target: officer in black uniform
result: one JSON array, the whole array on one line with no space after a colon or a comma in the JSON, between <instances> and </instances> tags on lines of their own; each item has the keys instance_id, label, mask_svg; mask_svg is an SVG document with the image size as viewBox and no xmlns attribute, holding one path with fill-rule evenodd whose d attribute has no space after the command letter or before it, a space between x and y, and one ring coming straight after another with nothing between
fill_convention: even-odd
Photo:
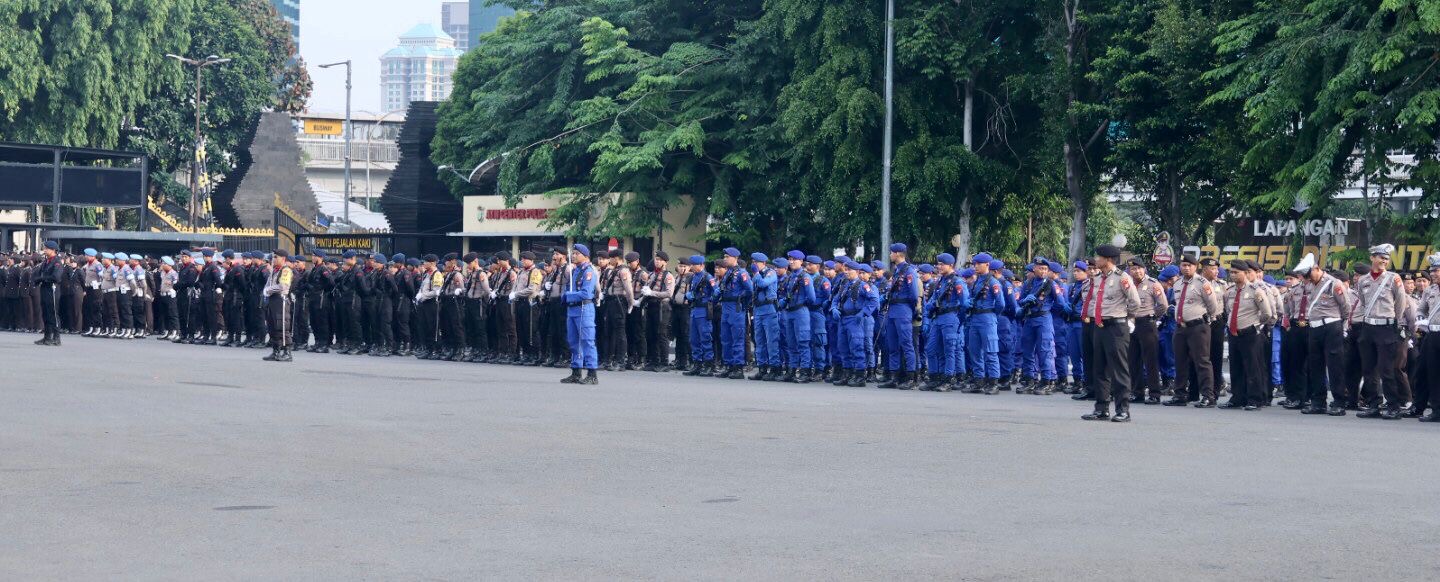
<instances>
[{"instance_id":1,"label":"officer in black uniform","mask_svg":"<svg viewBox=\"0 0 1440 582\"><path fill-rule=\"evenodd\" d=\"M36 345L61 346L59 326L59 286L64 276L62 264L58 256L58 244L53 241L45 241L43 259L34 268L33 279L39 287L40 297L40 308L44 338L35 342Z\"/></svg>"}]
</instances>

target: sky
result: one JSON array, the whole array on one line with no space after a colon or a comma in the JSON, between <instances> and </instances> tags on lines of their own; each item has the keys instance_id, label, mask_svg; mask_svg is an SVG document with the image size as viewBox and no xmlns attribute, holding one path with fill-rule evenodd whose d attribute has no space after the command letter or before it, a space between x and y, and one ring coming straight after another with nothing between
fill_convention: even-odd
<instances>
[{"instance_id":1,"label":"sky","mask_svg":"<svg viewBox=\"0 0 1440 582\"><path fill-rule=\"evenodd\" d=\"M315 87L308 107L313 112L330 112L343 113L345 105L345 72L343 66L321 69L316 65L351 59L353 68L352 111L366 110L380 114L380 56L398 43L398 36L420 22L429 22L438 28L441 23L440 10L441 0L301 0L300 54L306 62Z\"/></svg>"}]
</instances>

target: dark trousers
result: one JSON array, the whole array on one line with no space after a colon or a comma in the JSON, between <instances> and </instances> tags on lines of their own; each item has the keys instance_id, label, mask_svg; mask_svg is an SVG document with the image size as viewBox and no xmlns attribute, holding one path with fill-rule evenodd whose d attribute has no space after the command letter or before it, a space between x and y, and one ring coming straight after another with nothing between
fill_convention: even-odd
<instances>
[{"instance_id":1,"label":"dark trousers","mask_svg":"<svg viewBox=\"0 0 1440 582\"><path fill-rule=\"evenodd\" d=\"M179 323L179 312L176 297L162 296L156 299L156 322L157 332L177 332L180 330Z\"/></svg>"},{"instance_id":2,"label":"dark trousers","mask_svg":"<svg viewBox=\"0 0 1440 582\"><path fill-rule=\"evenodd\" d=\"M442 341L447 349L458 351L466 347L464 335L462 306L460 298L451 296L440 298L440 329Z\"/></svg>"},{"instance_id":3,"label":"dark trousers","mask_svg":"<svg viewBox=\"0 0 1440 582\"><path fill-rule=\"evenodd\" d=\"M244 299L245 327L247 339L252 340L259 340L264 338L267 332L266 321L266 314L261 307L261 296L257 293L247 293ZM233 329L230 333L234 334L239 331Z\"/></svg>"},{"instance_id":4,"label":"dark trousers","mask_svg":"<svg viewBox=\"0 0 1440 582\"><path fill-rule=\"evenodd\" d=\"M415 319L419 332L415 340L416 346L424 350L433 350L438 348L439 299L431 299L422 302L417 306Z\"/></svg>"},{"instance_id":5,"label":"dark trousers","mask_svg":"<svg viewBox=\"0 0 1440 582\"><path fill-rule=\"evenodd\" d=\"M1224 361L1224 342L1227 335L1227 326L1220 318L1211 323L1210 345L1211 369L1213 385L1217 387L1217 394L1220 387L1224 385L1223 365Z\"/></svg>"},{"instance_id":6,"label":"dark trousers","mask_svg":"<svg viewBox=\"0 0 1440 582\"><path fill-rule=\"evenodd\" d=\"M524 299L518 299L512 304L516 339L516 354L523 358L537 358L537 345L535 339L535 310L530 302Z\"/></svg>"},{"instance_id":7,"label":"dark trousers","mask_svg":"<svg viewBox=\"0 0 1440 582\"><path fill-rule=\"evenodd\" d=\"M1428 401L1429 408L1440 411L1440 332L1431 332L1425 334L1421 341L1418 358L1419 362L1416 377L1416 408L1423 408ZM1422 393L1428 398L1424 401L1419 400Z\"/></svg>"},{"instance_id":8,"label":"dark trousers","mask_svg":"<svg viewBox=\"0 0 1440 582\"><path fill-rule=\"evenodd\" d=\"M1150 396L1156 398L1161 397L1158 354L1159 336L1155 320L1149 316L1135 319L1135 331L1130 333L1129 358L1129 368L1131 372L1130 393L1138 397Z\"/></svg>"},{"instance_id":9,"label":"dark trousers","mask_svg":"<svg viewBox=\"0 0 1440 582\"><path fill-rule=\"evenodd\" d=\"M467 299L465 307L464 324L467 340L467 345L476 351L483 354L489 350L485 318L486 312L483 299Z\"/></svg>"},{"instance_id":10,"label":"dark trousers","mask_svg":"<svg viewBox=\"0 0 1440 582\"><path fill-rule=\"evenodd\" d=\"M495 328L495 351L503 357L514 357L516 353L517 338L515 306L505 299L497 299L492 312Z\"/></svg>"},{"instance_id":11,"label":"dark trousers","mask_svg":"<svg viewBox=\"0 0 1440 582\"><path fill-rule=\"evenodd\" d=\"M670 301L652 298L646 300L644 314L646 329L648 363L657 366L669 366L669 349L671 318Z\"/></svg>"},{"instance_id":12,"label":"dark trousers","mask_svg":"<svg viewBox=\"0 0 1440 582\"><path fill-rule=\"evenodd\" d=\"M360 301L360 325L362 341L366 346L379 346L380 342L376 326L379 316L379 305L377 296L363 297Z\"/></svg>"},{"instance_id":13,"label":"dark trousers","mask_svg":"<svg viewBox=\"0 0 1440 582\"><path fill-rule=\"evenodd\" d=\"M243 299L239 293L227 293L223 301L224 305L224 315L225 327L229 332L233 341L239 341L243 333L244 327L243 323L244 315L244 310Z\"/></svg>"},{"instance_id":14,"label":"dark trousers","mask_svg":"<svg viewBox=\"0 0 1440 582\"><path fill-rule=\"evenodd\" d=\"M393 314L394 308L390 297L379 297L375 302L374 309L372 313L371 328L374 335L372 345L393 350L397 348L393 332Z\"/></svg>"},{"instance_id":15,"label":"dark trousers","mask_svg":"<svg viewBox=\"0 0 1440 582\"><path fill-rule=\"evenodd\" d=\"M401 297L397 301L394 324L397 341L401 344L406 345L410 345L412 341L412 322L414 311L414 304L411 297Z\"/></svg>"},{"instance_id":16,"label":"dark trousers","mask_svg":"<svg viewBox=\"0 0 1440 582\"><path fill-rule=\"evenodd\" d=\"M1358 406L1360 402L1360 387L1364 369L1361 364L1360 345L1360 337L1364 329L1369 327L1362 323L1354 323L1345 339L1345 376L1344 376L1346 400L1347 405L1352 408Z\"/></svg>"},{"instance_id":17,"label":"dark trousers","mask_svg":"<svg viewBox=\"0 0 1440 582\"><path fill-rule=\"evenodd\" d=\"M330 323L331 318L329 298L323 293L306 296L307 305L310 319L310 326L314 336L316 347L329 347L333 339Z\"/></svg>"},{"instance_id":18,"label":"dark trousers","mask_svg":"<svg viewBox=\"0 0 1440 582\"><path fill-rule=\"evenodd\" d=\"M1093 368L1087 365L1087 370L1094 379L1096 393L1097 407L1112 400L1116 402L1116 410L1127 410L1131 386L1131 372L1129 365L1130 332L1127 325L1122 320L1115 320L1102 325L1092 325L1092 344Z\"/></svg>"},{"instance_id":19,"label":"dark trousers","mask_svg":"<svg viewBox=\"0 0 1440 582\"><path fill-rule=\"evenodd\" d=\"M219 320L218 316L219 308L219 298L214 296L208 297L202 297L200 302L201 314L201 319L204 325L204 330L207 338L213 339L219 330ZM240 330L231 330L231 333L236 333Z\"/></svg>"},{"instance_id":20,"label":"dark trousers","mask_svg":"<svg viewBox=\"0 0 1440 582\"><path fill-rule=\"evenodd\" d=\"M98 328L103 327L103 318L101 314L103 302L103 292L98 289L91 288L87 288L85 292L85 312L84 319L86 328Z\"/></svg>"},{"instance_id":21,"label":"dark trousers","mask_svg":"<svg viewBox=\"0 0 1440 582\"><path fill-rule=\"evenodd\" d=\"M1232 397L1231 402L1242 405L1259 405L1265 402L1265 392L1268 381L1267 368L1261 366L1262 347L1260 343L1262 336L1258 327L1252 327L1230 337L1230 365Z\"/></svg>"},{"instance_id":22,"label":"dark trousers","mask_svg":"<svg viewBox=\"0 0 1440 582\"><path fill-rule=\"evenodd\" d=\"M1092 393L1096 393L1095 373L1091 370L1096 365L1093 346L1095 325L1083 323L1081 331L1081 350L1087 372L1083 381L1083 387ZM983 370L972 370L971 373L977 377L984 377Z\"/></svg>"},{"instance_id":23,"label":"dark trousers","mask_svg":"<svg viewBox=\"0 0 1440 582\"><path fill-rule=\"evenodd\" d=\"M119 316L119 305L118 298L120 294L119 291L105 292L103 296L104 308L104 315L105 327L113 329L121 327Z\"/></svg>"},{"instance_id":24,"label":"dark trousers","mask_svg":"<svg viewBox=\"0 0 1440 582\"><path fill-rule=\"evenodd\" d=\"M292 297L290 301L292 312L291 320L294 325L294 331L292 335L292 345L304 347L310 343L311 328L310 327L309 308L303 296L298 297Z\"/></svg>"},{"instance_id":25,"label":"dark trousers","mask_svg":"<svg viewBox=\"0 0 1440 582\"><path fill-rule=\"evenodd\" d=\"M59 333L59 291L53 283L45 283L40 286L41 301L40 309L43 329L46 334Z\"/></svg>"},{"instance_id":26,"label":"dark trousers","mask_svg":"<svg viewBox=\"0 0 1440 582\"><path fill-rule=\"evenodd\" d=\"M566 323L567 318L566 307L562 301L557 299L553 299L544 304L546 318L544 338L547 356L563 363L569 360Z\"/></svg>"},{"instance_id":27,"label":"dark trousers","mask_svg":"<svg viewBox=\"0 0 1440 582\"><path fill-rule=\"evenodd\" d=\"M1400 407L1410 400L1408 395L1398 381L1399 359L1404 348L1398 329L1393 326L1364 325L1359 340L1360 356L1364 382L1361 392L1362 404L1369 407L1380 406L1382 393L1385 404L1392 407Z\"/></svg>"},{"instance_id":28,"label":"dark trousers","mask_svg":"<svg viewBox=\"0 0 1440 582\"><path fill-rule=\"evenodd\" d=\"M1213 401L1217 399L1216 386L1211 370L1211 339L1213 327L1202 322L1176 328L1173 344L1177 369L1175 391L1175 397L1189 401L1205 398ZM1194 386L1189 386L1193 377Z\"/></svg>"},{"instance_id":29,"label":"dark trousers","mask_svg":"<svg viewBox=\"0 0 1440 582\"><path fill-rule=\"evenodd\" d=\"M132 316L132 303L133 297L127 292L116 292L117 312L117 327L124 329L130 329L134 327Z\"/></svg>"},{"instance_id":30,"label":"dark trousers","mask_svg":"<svg viewBox=\"0 0 1440 582\"><path fill-rule=\"evenodd\" d=\"M628 353L626 308L628 307L623 297L610 296L605 298L602 305L603 319L605 326L602 342L606 347L602 356L610 363L623 363Z\"/></svg>"},{"instance_id":31,"label":"dark trousers","mask_svg":"<svg viewBox=\"0 0 1440 582\"><path fill-rule=\"evenodd\" d=\"M1309 343L1310 328L1292 324L1289 329L1284 330L1281 340L1281 365L1282 377L1285 388L1285 396L1287 400L1297 402L1306 401L1306 393L1309 383L1308 379L1310 372L1306 366L1307 354Z\"/></svg>"},{"instance_id":32,"label":"dark trousers","mask_svg":"<svg viewBox=\"0 0 1440 582\"><path fill-rule=\"evenodd\" d=\"M1347 403L1347 394L1348 384L1346 369L1349 344L1344 336L1343 321L1324 326L1309 328L1306 335L1305 369L1307 367L1305 398L1313 404L1322 406L1326 404L1326 385L1328 384L1334 403L1343 406Z\"/></svg>"},{"instance_id":33,"label":"dark trousers","mask_svg":"<svg viewBox=\"0 0 1440 582\"><path fill-rule=\"evenodd\" d=\"M672 304L671 308L670 327L675 343L675 366L682 368L690 367L691 361L689 330L692 307L688 304ZM819 362L812 362L814 368L822 368L825 363Z\"/></svg>"},{"instance_id":34,"label":"dark trousers","mask_svg":"<svg viewBox=\"0 0 1440 582\"><path fill-rule=\"evenodd\" d=\"M645 317L642 308L633 308L625 315L626 336L628 344L628 362L637 365L647 361L647 345L645 331Z\"/></svg>"},{"instance_id":35,"label":"dark trousers","mask_svg":"<svg viewBox=\"0 0 1440 582\"><path fill-rule=\"evenodd\" d=\"M288 296L284 295L273 295L266 300L264 307L265 322L269 337L269 345L278 349L286 349L291 347L291 337L293 333L292 306Z\"/></svg>"},{"instance_id":36,"label":"dark trousers","mask_svg":"<svg viewBox=\"0 0 1440 582\"><path fill-rule=\"evenodd\" d=\"M338 304L340 311L337 316L344 332L341 341L353 347L357 347L363 343L361 301L354 295L340 297Z\"/></svg>"}]
</instances>

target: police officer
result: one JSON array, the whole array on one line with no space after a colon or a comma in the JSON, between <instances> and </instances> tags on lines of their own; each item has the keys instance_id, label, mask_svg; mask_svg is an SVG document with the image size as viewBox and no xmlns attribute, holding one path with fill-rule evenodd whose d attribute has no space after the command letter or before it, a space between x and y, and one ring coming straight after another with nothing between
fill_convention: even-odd
<instances>
[{"instance_id":1,"label":"police officer","mask_svg":"<svg viewBox=\"0 0 1440 582\"><path fill-rule=\"evenodd\" d=\"M327 266L327 255L322 251L317 251L310 256L314 266L304 274L304 296L310 321L310 326L315 339L313 346L306 346L307 351L314 353L329 353L333 338L332 330L330 324L332 316L331 311L333 304L332 296L335 284L333 273Z\"/></svg>"},{"instance_id":2,"label":"police officer","mask_svg":"<svg viewBox=\"0 0 1440 582\"><path fill-rule=\"evenodd\" d=\"M595 311L597 299L597 276L589 261L590 251L584 244L576 244L570 254L572 265L566 267L568 271L566 290L563 296L567 310L567 341L570 345L572 374L560 382L592 385L598 384L597 372L598 360L595 332ZM581 369L585 370L585 377L581 377Z\"/></svg>"},{"instance_id":3,"label":"police officer","mask_svg":"<svg viewBox=\"0 0 1440 582\"><path fill-rule=\"evenodd\" d=\"M423 263L419 272L421 279L414 300L417 307L415 313L419 333L415 336L417 358L424 360L434 359L439 351L439 296L444 283L444 275L436 269L438 258L432 254L422 256Z\"/></svg>"},{"instance_id":4,"label":"police officer","mask_svg":"<svg viewBox=\"0 0 1440 582\"><path fill-rule=\"evenodd\" d=\"M464 327L468 351L463 360L467 362L480 362L488 353L489 349L488 336L486 332L487 304L493 294L485 269L478 253L471 252L463 256L465 266L464 313Z\"/></svg>"},{"instance_id":5,"label":"police officer","mask_svg":"<svg viewBox=\"0 0 1440 582\"><path fill-rule=\"evenodd\" d=\"M1230 272L1232 284L1226 293L1224 301L1224 315L1230 340L1230 367L1232 383L1232 397L1219 408L1241 408L1252 412L1269 403L1265 393L1266 368L1261 365L1263 352L1261 328L1273 319L1274 313L1269 294L1259 285L1254 282L1260 276L1251 271L1250 266L1245 260L1232 261Z\"/></svg>"},{"instance_id":6,"label":"police officer","mask_svg":"<svg viewBox=\"0 0 1440 582\"><path fill-rule=\"evenodd\" d=\"M273 267L260 272L268 272L266 283L261 288L262 298L261 303L265 311L271 354L263 358L265 361L288 362L294 361L291 352L292 324L292 310L290 288L294 279L293 271L288 265L288 252L282 249L273 252Z\"/></svg>"},{"instance_id":7,"label":"police officer","mask_svg":"<svg viewBox=\"0 0 1440 582\"><path fill-rule=\"evenodd\" d=\"M965 374L964 348L960 325L960 317L969 307L970 294L966 284L955 271L955 257L947 252L936 256L937 278L924 306L925 313L929 321L929 333L926 338L925 351L928 362L929 379L921 389L944 392L948 392L955 387L958 375Z\"/></svg>"},{"instance_id":8,"label":"police officer","mask_svg":"<svg viewBox=\"0 0 1440 582\"><path fill-rule=\"evenodd\" d=\"M685 299L689 305L690 329L689 341L692 367L683 374L691 376L709 376L716 372L714 341L712 320L719 317L718 292L715 279L705 269L705 258L700 255L694 255L688 258L689 271L685 276Z\"/></svg>"},{"instance_id":9,"label":"police officer","mask_svg":"<svg viewBox=\"0 0 1440 582\"><path fill-rule=\"evenodd\" d=\"M543 291L541 336L542 346L545 356L544 365L550 367L563 367L569 364L568 342L566 331L568 317L564 297L565 290L569 283L569 266L564 249L558 247L551 250L551 258L541 283Z\"/></svg>"},{"instance_id":10,"label":"police officer","mask_svg":"<svg viewBox=\"0 0 1440 582\"><path fill-rule=\"evenodd\" d=\"M753 283L748 273L737 265L740 250L730 247L723 250L725 257L716 274L720 280L717 295L720 306L720 341L721 357L726 368L722 376L732 379L741 379L746 361L746 317L745 306L750 299L754 290Z\"/></svg>"},{"instance_id":11,"label":"police officer","mask_svg":"<svg viewBox=\"0 0 1440 582\"><path fill-rule=\"evenodd\" d=\"M1131 258L1128 269L1139 298L1139 306L1132 315L1134 319L1134 330L1130 336L1129 357L1131 376L1131 401L1154 405L1161 403L1160 379L1158 366L1159 330L1159 320L1169 307L1162 284L1150 277L1144 263L1137 258Z\"/></svg>"},{"instance_id":12,"label":"police officer","mask_svg":"<svg viewBox=\"0 0 1440 582\"><path fill-rule=\"evenodd\" d=\"M1035 257L1030 266L1033 277L1024 283L1019 291L1022 298L1018 304L1023 325L1020 342L1023 356L1023 371L1026 381L1016 387L1016 394L1047 395L1053 393L1056 376L1055 364L1056 336L1052 314L1057 310L1068 310L1068 299L1060 285L1050 277L1050 261L1044 257Z\"/></svg>"},{"instance_id":13,"label":"police officer","mask_svg":"<svg viewBox=\"0 0 1440 582\"><path fill-rule=\"evenodd\" d=\"M1423 334L1420 340L1418 360L1420 368L1417 375L1415 408L1423 409L1428 405L1429 410L1419 417L1420 422L1440 422L1440 252L1428 257L1428 276L1431 284L1424 286L1417 308L1417 327ZM1427 396L1423 401L1421 395Z\"/></svg>"},{"instance_id":14,"label":"police officer","mask_svg":"<svg viewBox=\"0 0 1440 582\"><path fill-rule=\"evenodd\" d=\"M1360 329L1359 345L1364 381L1361 397L1364 409L1356 416L1364 418L1400 419L1408 410L1411 396L1399 381L1399 358L1407 338L1413 336L1416 325L1413 311L1407 309L1407 299L1401 278L1389 268L1394 245L1382 244L1371 248L1371 269L1369 275L1358 277L1354 284L1360 308L1354 319L1364 324ZM1381 400L1383 382L1383 411Z\"/></svg>"},{"instance_id":15,"label":"police officer","mask_svg":"<svg viewBox=\"0 0 1440 582\"><path fill-rule=\"evenodd\" d=\"M658 251L652 260L652 271L646 276L644 284L640 287L641 305L644 311L645 332L647 348L644 352L647 359L642 369L653 372L665 372L670 370L670 358L669 351L672 298L675 292L676 282L673 273L667 270L669 255L664 251Z\"/></svg>"},{"instance_id":16,"label":"police officer","mask_svg":"<svg viewBox=\"0 0 1440 582\"><path fill-rule=\"evenodd\" d=\"M544 270L536 266L536 255L531 251L522 251L520 258L520 264L515 274L513 307L516 333L516 363L524 365L537 365L540 361L540 342L537 329L539 310L535 307L543 294L542 281L544 277Z\"/></svg>"},{"instance_id":17,"label":"police officer","mask_svg":"<svg viewBox=\"0 0 1440 582\"><path fill-rule=\"evenodd\" d=\"M632 275L628 267L621 262L622 252L615 250L608 254L607 266L600 276L599 287L602 302L600 306L602 313L600 327L603 347L600 351L605 359L604 368L609 371L619 371L623 369L628 354L627 333L627 316L633 308L634 299L633 294Z\"/></svg>"},{"instance_id":18,"label":"police officer","mask_svg":"<svg viewBox=\"0 0 1440 582\"><path fill-rule=\"evenodd\" d=\"M688 373L693 368L690 341L690 321L693 300L688 297L690 290L690 257L681 256L676 260L678 264L675 276L675 287L670 300L670 330L675 344L673 369Z\"/></svg>"},{"instance_id":19,"label":"police officer","mask_svg":"<svg viewBox=\"0 0 1440 582\"><path fill-rule=\"evenodd\" d=\"M844 330L845 345L841 346L846 371L841 377L846 379L845 385L853 387L865 387L870 364L868 346L872 337L866 321L880 309L879 291L874 284L861 278L865 273L873 274L873 266L851 262L847 264L846 274L849 281L833 302L832 314L839 319Z\"/></svg>"},{"instance_id":20,"label":"police officer","mask_svg":"<svg viewBox=\"0 0 1440 582\"><path fill-rule=\"evenodd\" d=\"M34 342L37 346L61 346L59 323L59 287L63 274L63 268L58 255L58 244L52 240L44 242L43 259L35 268L34 281L38 284L41 296L40 310L43 328L43 338Z\"/></svg>"},{"instance_id":21,"label":"police officer","mask_svg":"<svg viewBox=\"0 0 1440 582\"><path fill-rule=\"evenodd\" d=\"M1000 375L998 314L1005 307L1004 286L997 273L991 271L992 257L987 253L979 253L973 257L975 283L971 287L971 299L967 318L965 343L969 356L968 368L974 380L965 391L971 393L997 394Z\"/></svg>"},{"instance_id":22,"label":"police officer","mask_svg":"<svg viewBox=\"0 0 1440 582\"><path fill-rule=\"evenodd\" d=\"M1081 416L1086 420L1111 420L1115 422L1130 422L1129 402L1130 376L1128 352L1133 323L1130 319L1139 306L1139 297L1132 279L1117 267L1122 250L1115 245L1101 245L1096 249L1095 264L1099 274L1087 280L1082 322L1091 327L1091 357L1087 372L1093 376L1096 401L1093 413ZM1113 397L1116 411L1113 418L1109 415L1109 404Z\"/></svg>"}]
</instances>

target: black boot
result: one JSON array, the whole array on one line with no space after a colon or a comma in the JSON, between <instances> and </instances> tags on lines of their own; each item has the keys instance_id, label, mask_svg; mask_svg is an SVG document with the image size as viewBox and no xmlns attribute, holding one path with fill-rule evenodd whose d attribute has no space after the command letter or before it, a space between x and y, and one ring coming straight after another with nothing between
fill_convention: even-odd
<instances>
[{"instance_id":1,"label":"black boot","mask_svg":"<svg viewBox=\"0 0 1440 582\"><path fill-rule=\"evenodd\" d=\"M272 353L262 358L263 360L268 361L279 361L280 355L280 348L278 347L272 346Z\"/></svg>"},{"instance_id":2,"label":"black boot","mask_svg":"<svg viewBox=\"0 0 1440 582\"><path fill-rule=\"evenodd\" d=\"M946 384L945 377L938 374L930 374L926 383L921 388L921 390L930 391L937 391Z\"/></svg>"},{"instance_id":3,"label":"black boot","mask_svg":"<svg viewBox=\"0 0 1440 582\"><path fill-rule=\"evenodd\" d=\"M1000 381L999 379L986 379L983 383L983 393L987 395L994 395L998 394L998 385Z\"/></svg>"},{"instance_id":4,"label":"black boot","mask_svg":"<svg viewBox=\"0 0 1440 582\"><path fill-rule=\"evenodd\" d=\"M863 388L867 386L867 375L864 370L853 370L848 373L850 378L847 384L850 387L854 387Z\"/></svg>"},{"instance_id":5,"label":"black boot","mask_svg":"<svg viewBox=\"0 0 1440 582\"><path fill-rule=\"evenodd\" d=\"M1110 419L1108 402L1102 402L1096 401L1093 412L1082 416L1082 420L1092 420L1105 421Z\"/></svg>"},{"instance_id":6,"label":"black boot","mask_svg":"<svg viewBox=\"0 0 1440 582\"><path fill-rule=\"evenodd\" d=\"M791 383L795 383L797 372L795 368L786 367L780 377L780 381Z\"/></svg>"},{"instance_id":7,"label":"black boot","mask_svg":"<svg viewBox=\"0 0 1440 582\"><path fill-rule=\"evenodd\" d=\"M845 370L837 370L832 373L829 383L836 386L843 386L848 384L849 380L849 371Z\"/></svg>"},{"instance_id":8,"label":"black boot","mask_svg":"<svg viewBox=\"0 0 1440 582\"><path fill-rule=\"evenodd\" d=\"M903 390L917 390L919 387L919 372L901 372L901 379L898 385L898 389Z\"/></svg>"},{"instance_id":9,"label":"black boot","mask_svg":"<svg viewBox=\"0 0 1440 582\"><path fill-rule=\"evenodd\" d=\"M811 382L812 370L808 369L801 369L796 372L794 383L806 384Z\"/></svg>"},{"instance_id":10,"label":"black boot","mask_svg":"<svg viewBox=\"0 0 1440 582\"><path fill-rule=\"evenodd\" d=\"M747 379L755 381L761 381L766 379L768 375L769 366L759 366L754 374Z\"/></svg>"},{"instance_id":11,"label":"black boot","mask_svg":"<svg viewBox=\"0 0 1440 582\"><path fill-rule=\"evenodd\" d=\"M598 385L598 379L596 369L588 369L585 377L579 381L580 384L589 385Z\"/></svg>"},{"instance_id":12,"label":"black boot","mask_svg":"<svg viewBox=\"0 0 1440 582\"><path fill-rule=\"evenodd\" d=\"M893 374L884 371L881 379L881 383L877 385L877 388L886 389L894 389L899 387L901 382L901 373L897 372Z\"/></svg>"},{"instance_id":13,"label":"black boot","mask_svg":"<svg viewBox=\"0 0 1440 582\"><path fill-rule=\"evenodd\" d=\"M280 355L277 361L280 362L293 362L293 357L291 353L291 349L288 347L284 347L280 349Z\"/></svg>"},{"instance_id":14,"label":"black boot","mask_svg":"<svg viewBox=\"0 0 1440 582\"><path fill-rule=\"evenodd\" d=\"M560 380L561 383L570 384L577 384L582 380L581 370L578 368L572 368L572 374Z\"/></svg>"}]
</instances>

